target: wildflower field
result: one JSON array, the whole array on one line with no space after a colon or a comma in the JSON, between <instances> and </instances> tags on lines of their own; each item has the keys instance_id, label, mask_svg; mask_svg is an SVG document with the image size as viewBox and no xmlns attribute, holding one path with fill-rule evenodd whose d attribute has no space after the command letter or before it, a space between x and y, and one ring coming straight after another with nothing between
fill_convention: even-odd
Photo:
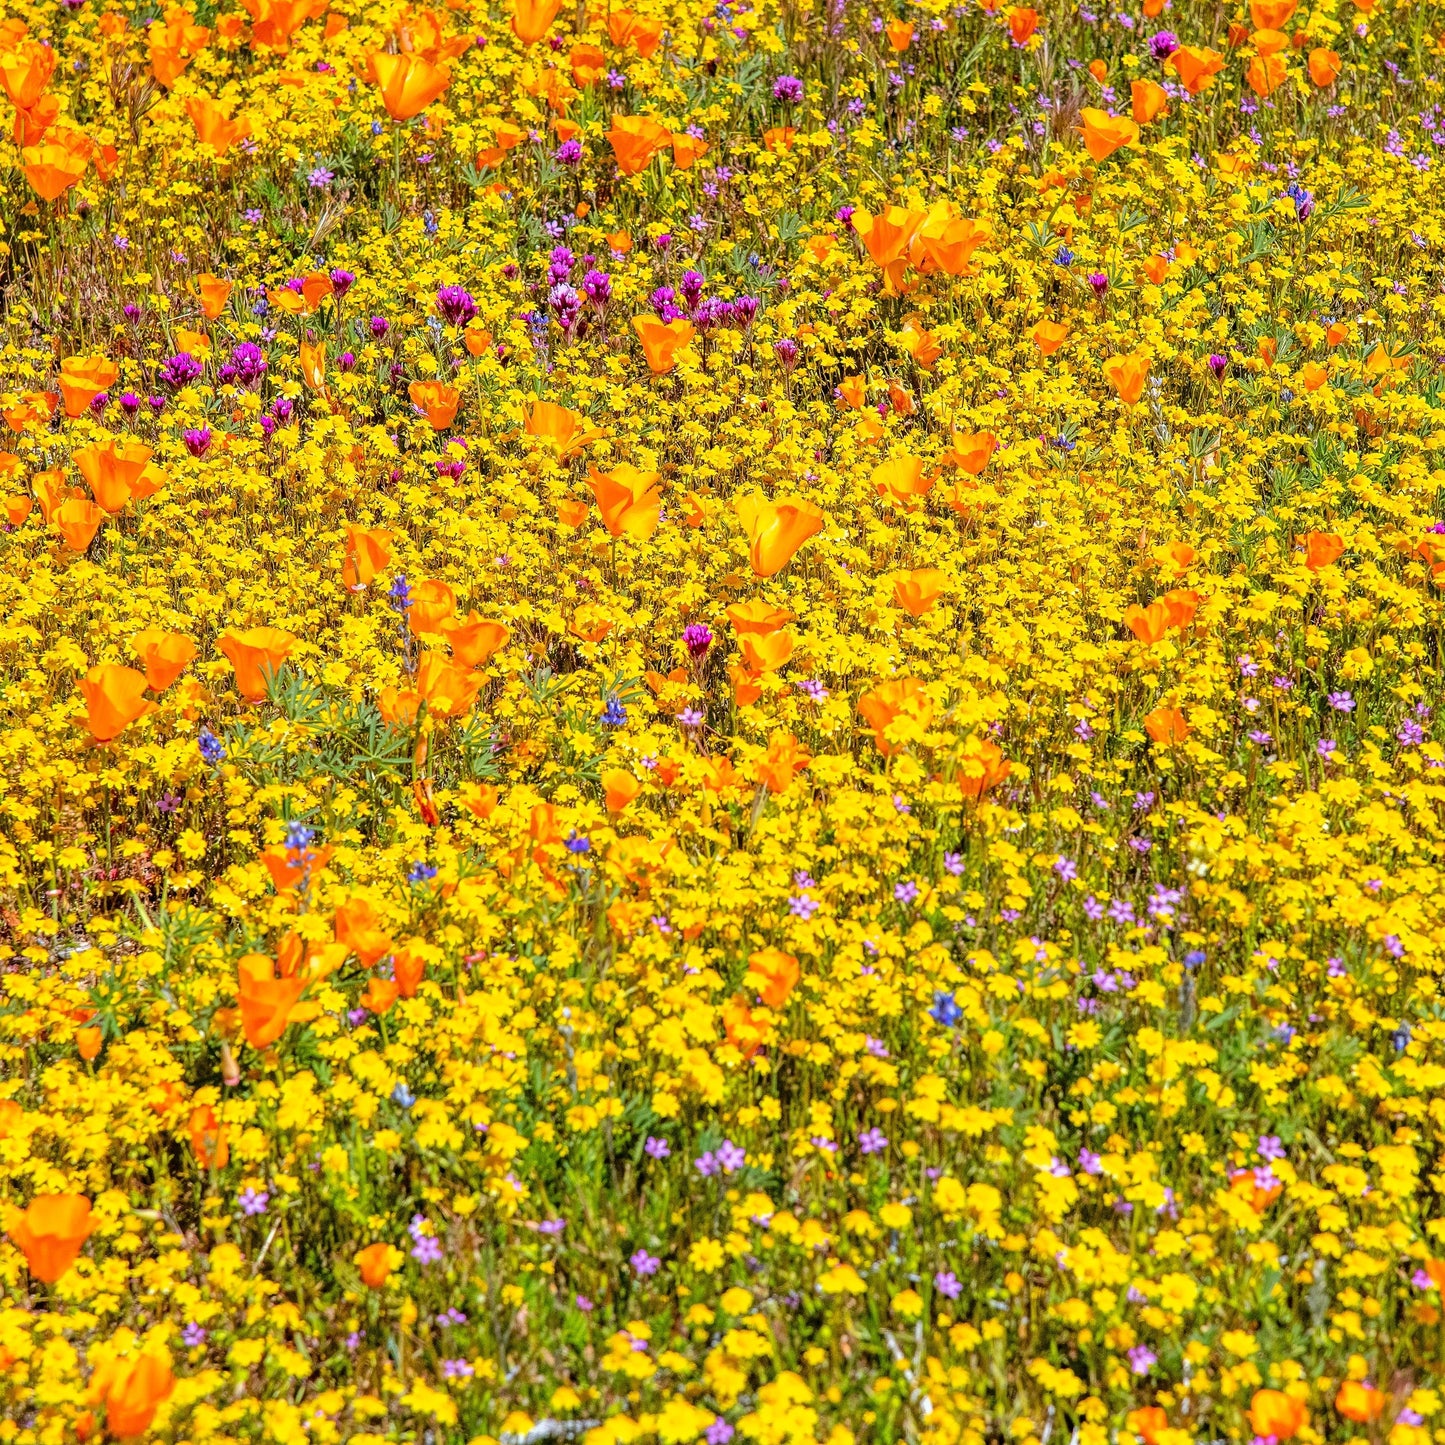
<instances>
[{"instance_id":1,"label":"wildflower field","mask_svg":"<svg viewBox=\"0 0 1445 1445\"><path fill-rule=\"evenodd\" d=\"M0 1445L112 1440L625 1445L1185 1445L1445 1442L1445 760L1439 712L1445 601L1445 6L1413 0L1138 0L1029 7L943 0L300 0L6 0L0 50Z\"/></svg>"}]
</instances>

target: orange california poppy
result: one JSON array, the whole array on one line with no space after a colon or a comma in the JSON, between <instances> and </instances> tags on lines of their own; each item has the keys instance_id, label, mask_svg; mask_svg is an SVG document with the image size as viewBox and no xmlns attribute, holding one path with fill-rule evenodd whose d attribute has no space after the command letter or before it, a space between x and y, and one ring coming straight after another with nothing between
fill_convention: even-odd
<instances>
[{"instance_id":1,"label":"orange california poppy","mask_svg":"<svg viewBox=\"0 0 1445 1445\"><path fill-rule=\"evenodd\" d=\"M559 521L568 529L575 529L581 526L589 514L589 508L585 502L577 498L564 498L558 502L556 508Z\"/></svg>"},{"instance_id":2,"label":"orange california poppy","mask_svg":"<svg viewBox=\"0 0 1445 1445\"><path fill-rule=\"evenodd\" d=\"M478 169L493 168L499 165L510 151L527 139L527 132L507 122L497 122L493 132L493 144L483 148L476 155L476 165Z\"/></svg>"},{"instance_id":3,"label":"orange california poppy","mask_svg":"<svg viewBox=\"0 0 1445 1445\"><path fill-rule=\"evenodd\" d=\"M56 50L35 40L25 39L17 47L0 49L0 87L17 110L29 110L35 107L46 90L57 62Z\"/></svg>"},{"instance_id":4,"label":"orange california poppy","mask_svg":"<svg viewBox=\"0 0 1445 1445\"><path fill-rule=\"evenodd\" d=\"M1155 601L1147 607L1134 604L1127 608L1123 615L1124 624L1133 634L1137 640L1146 646L1151 646L1165 637L1171 624L1169 609L1162 601Z\"/></svg>"},{"instance_id":5,"label":"orange california poppy","mask_svg":"<svg viewBox=\"0 0 1445 1445\"><path fill-rule=\"evenodd\" d=\"M1308 69L1311 80L1316 87L1323 89L1333 84L1342 71L1342 60L1339 54L1333 50L1325 47L1316 47L1311 50L1308 59Z\"/></svg>"},{"instance_id":6,"label":"orange california poppy","mask_svg":"<svg viewBox=\"0 0 1445 1445\"><path fill-rule=\"evenodd\" d=\"M364 590L387 566L391 559L391 533L385 528L366 529L348 523L346 549L342 567L343 584L352 591Z\"/></svg>"},{"instance_id":7,"label":"orange california poppy","mask_svg":"<svg viewBox=\"0 0 1445 1445\"><path fill-rule=\"evenodd\" d=\"M1297 0L1250 0L1249 6L1251 18L1256 29L1265 30L1282 30L1296 11Z\"/></svg>"},{"instance_id":8,"label":"orange california poppy","mask_svg":"<svg viewBox=\"0 0 1445 1445\"><path fill-rule=\"evenodd\" d=\"M798 958L775 947L771 946L752 953L749 957L745 982L757 990L761 1003L772 1009L782 1008L799 980L801 973Z\"/></svg>"},{"instance_id":9,"label":"orange california poppy","mask_svg":"<svg viewBox=\"0 0 1445 1445\"><path fill-rule=\"evenodd\" d=\"M187 98L185 105L199 141L211 147L218 159L224 156L233 144L248 137L251 132L251 122L245 117L231 119L228 107L203 94Z\"/></svg>"},{"instance_id":10,"label":"orange california poppy","mask_svg":"<svg viewBox=\"0 0 1445 1445\"><path fill-rule=\"evenodd\" d=\"M454 665L441 652L429 651L422 658L417 674L416 691L426 704L430 716L445 718L457 718L465 715L473 705L484 680L483 675Z\"/></svg>"},{"instance_id":11,"label":"orange california poppy","mask_svg":"<svg viewBox=\"0 0 1445 1445\"><path fill-rule=\"evenodd\" d=\"M971 476L978 476L985 470L998 445L997 438L990 432L972 433L960 433L955 430L951 434L951 447L939 458L944 463L958 468Z\"/></svg>"},{"instance_id":12,"label":"orange california poppy","mask_svg":"<svg viewBox=\"0 0 1445 1445\"><path fill-rule=\"evenodd\" d=\"M931 490L935 480L933 475L925 475L923 459L909 454L900 454L877 465L872 471L870 481L878 497L892 500L899 507L911 507Z\"/></svg>"},{"instance_id":13,"label":"orange california poppy","mask_svg":"<svg viewBox=\"0 0 1445 1445\"><path fill-rule=\"evenodd\" d=\"M908 318L898 337L898 343L913 359L922 371L930 372L936 362L943 354L943 348L934 332L924 329L916 318ZM907 413L907 409L897 408Z\"/></svg>"},{"instance_id":14,"label":"orange california poppy","mask_svg":"<svg viewBox=\"0 0 1445 1445\"><path fill-rule=\"evenodd\" d=\"M930 212L928 218L915 234L908 247L911 262L923 275L939 271L952 277L970 273L973 252L993 236L993 228L987 221L955 217Z\"/></svg>"},{"instance_id":15,"label":"orange california poppy","mask_svg":"<svg viewBox=\"0 0 1445 1445\"><path fill-rule=\"evenodd\" d=\"M1085 107L1080 111L1081 127L1086 151L1095 162L1101 162L1122 148L1137 144L1139 137L1139 127L1131 118L1110 116L1106 111L1093 107Z\"/></svg>"},{"instance_id":16,"label":"orange california poppy","mask_svg":"<svg viewBox=\"0 0 1445 1445\"><path fill-rule=\"evenodd\" d=\"M738 636L748 634L765 635L778 631L793 619L794 614L787 609L773 606L761 600L753 600L748 602L730 605L725 613Z\"/></svg>"},{"instance_id":17,"label":"orange california poppy","mask_svg":"<svg viewBox=\"0 0 1445 1445\"><path fill-rule=\"evenodd\" d=\"M585 419L581 413L548 401L537 401L526 415L524 426L526 434L543 440L557 448L559 460L564 460L603 435L600 431L587 428Z\"/></svg>"},{"instance_id":18,"label":"orange california poppy","mask_svg":"<svg viewBox=\"0 0 1445 1445\"><path fill-rule=\"evenodd\" d=\"M292 1012L298 1004L306 982L300 974L276 976L275 961L267 955L256 953L243 956L237 962L238 1002L245 1037L252 1047L259 1050L268 1047L280 1038L292 1020Z\"/></svg>"},{"instance_id":19,"label":"orange california poppy","mask_svg":"<svg viewBox=\"0 0 1445 1445\"><path fill-rule=\"evenodd\" d=\"M474 321L463 332L462 340L467 351L472 357L481 357L490 353L494 344L492 332Z\"/></svg>"},{"instance_id":20,"label":"orange california poppy","mask_svg":"<svg viewBox=\"0 0 1445 1445\"><path fill-rule=\"evenodd\" d=\"M412 604L407 612L408 624L413 635L432 634L440 632L442 624L454 616L456 611L456 599L454 591L446 582L435 579L421 581L410 592Z\"/></svg>"},{"instance_id":21,"label":"orange california poppy","mask_svg":"<svg viewBox=\"0 0 1445 1445\"><path fill-rule=\"evenodd\" d=\"M1029 7L1013 7L1008 11L1007 21L1011 39L1014 45L1020 47L1026 46L1037 29L1039 17L1037 11Z\"/></svg>"},{"instance_id":22,"label":"orange california poppy","mask_svg":"<svg viewBox=\"0 0 1445 1445\"><path fill-rule=\"evenodd\" d=\"M891 49L897 53L901 53L907 50L911 44L914 34L914 25L910 22L895 18L889 21L885 29L885 33Z\"/></svg>"},{"instance_id":23,"label":"orange california poppy","mask_svg":"<svg viewBox=\"0 0 1445 1445\"><path fill-rule=\"evenodd\" d=\"M640 541L651 537L657 526L661 510L660 477L657 472L645 472L626 464L620 464L607 474L589 464L588 484L596 499L607 531L615 538L625 535Z\"/></svg>"},{"instance_id":24,"label":"orange california poppy","mask_svg":"<svg viewBox=\"0 0 1445 1445\"><path fill-rule=\"evenodd\" d=\"M1164 1408L1157 1406L1149 1406L1130 1411L1126 1418L1126 1425L1129 1430L1144 1440L1146 1445L1159 1445L1160 1433L1168 1428L1168 1415Z\"/></svg>"},{"instance_id":25,"label":"orange california poppy","mask_svg":"<svg viewBox=\"0 0 1445 1445\"><path fill-rule=\"evenodd\" d=\"M252 16L252 42L283 54L288 51L291 37L309 18L324 12L326 6L323 0L241 0L242 5Z\"/></svg>"},{"instance_id":26,"label":"orange california poppy","mask_svg":"<svg viewBox=\"0 0 1445 1445\"><path fill-rule=\"evenodd\" d=\"M361 897L354 897L347 900L336 909L333 924L335 941L355 955L364 967L371 968L393 949L393 939L369 901Z\"/></svg>"},{"instance_id":27,"label":"orange california poppy","mask_svg":"<svg viewBox=\"0 0 1445 1445\"><path fill-rule=\"evenodd\" d=\"M1192 545L1175 540L1161 549L1160 559L1163 564L1170 566L1179 574L1186 572L1193 563L1197 555L1196 550Z\"/></svg>"},{"instance_id":28,"label":"orange california poppy","mask_svg":"<svg viewBox=\"0 0 1445 1445\"><path fill-rule=\"evenodd\" d=\"M895 580L893 596L896 604L915 618L921 617L933 607L943 590L946 580L942 572L933 568L916 569L902 575Z\"/></svg>"},{"instance_id":29,"label":"orange california poppy","mask_svg":"<svg viewBox=\"0 0 1445 1445\"><path fill-rule=\"evenodd\" d=\"M1337 534L1329 534L1311 531L1304 538L1306 551L1305 564L1310 570L1318 571L1330 566L1344 553L1344 539Z\"/></svg>"},{"instance_id":30,"label":"orange california poppy","mask_svg":"<svg viewBox=\"0 0 1445 1445\"><path fill-rule=\"evenodd\" d=\"M1261 55L1254 56L1247 70L1246 79L1252 90L1262 98L1268 98L1286 81L1288 72L1283 58L1279 54Z\"/></svg>"},{"instance_id":31,"label":"orange california poppy","mask_svg":"<svg viewBox=\"0 0 1445 1445\"><path fill-rule=\"evenodd\" d=\"M97 395L113 386L119 375L118 365L102 355L66 357L61 363L58 385L65 404L67 417L78 418Z\"/></svg>"},{"instance_id":32,"label":"orange california poppy","mask_svg":"<svg viewBox=\"0 0 1445 1445\"><path fill-rule=\"evenodd\" d=\"M619 169L625 175L636 175L646 167L656 153L670 142L670 132L665 126L650 118L641 116L615 116L607 136Z\"/></svg>"},{"instance_id":33,"label":"orange california poppy","mask_svg":"<svg viewBox=\"0 0 1445 1445\"><path fill-rule=\"evenodd\" d=\"M202 274L197 278L197 282L203 315L209 320L215 320L222 314L228 302L233 287L233 283L208 272Z\"/></svg>"},{"instance_id":34,"label":"orange california poppy","mask_svg":"<svg viewBox=\"0 0 1445 1445\"><path fill-rule=\"evenodd\" d=\"M183 633L153 628L141 631L132 638L132 647L144 666L146 685L159 695L172 685L195 656L197 649L192 640Z\"/></svg>"},{"instance_id":35,"label":"orange california poppy","mask_svg":"<svg viewBox=\"0 0 1445 1445\"><path fill-rule=\"evenodd\" d=\"M46 134L59 120L59 101L56 96L47 94L41 97L34 107L27 108L17 108L12 136L13 143L22 149L42 144Z\"/></svg>"},{"instance_id":36,"label":"orange california poppy","mask_svg":"<svg viewBox=\"0 0 1445 1445\"><path fill-rule=\"evenodd\" d=\"M37 1279L48 1284L54 1284L70 1269L96 1225L89 1198L76 1194L37 1195L8 1231L9 1238L24 1253L29 1271Z\"/></svg>"},{"instance_id":37,"label":"orange california poppy","mask_svg":"<svg viewBox=\"0 0 1445 1445\"><path fill-rule=\"evenodd\" d=\"M771 737L767 753L755 763L756 778L770 793L781 794L789 789L796 776L810 765L812 757L791 732L778 732Z\"/></svg>"},{"instance_id":38,"label":"orange california poppy","mask_svg":"<svg viewBox=\"0 0 1445 1445\"><path fill-rule=\"evenodd\" d=\"M72 495L53 511L51 519L66 545L77 553L84 553L89 547L105 516L104 512L97 504Z\"/></svg>"},{"instance_id":39,"label":"orange california poppy","mask_svg":"<svg viewBox=\"0 0 1445 1445\"><path fill-rule=\"evenodd\" d=\"M474 609L465 619L443 622L440 629L451 647L453 662L460 667L469 669L485 666L492 656L505 646L511 635L511 630L503 623L482 618Z\"/></svg>"},{"instance_id":40,"label":"orange california poppy","mask_svg":"<svg viewBox=\"0 0 1445 1445\"><path fill-rule=\"evenodd\" d=\"M399 995L399 988L395 981L373 976L369 979L367 987L358 1000L360 1007L375 1015L384 1015L395 1003Z\"/></svg>"},{"instance_id":41,"label":"orange california poppy","mask_svg":"<svg viewBox=\"0 0 1445 1445\"><path fill-rule=\"evenodd\" d=\"M1132 117L1136 125L1143 126L1166 114L1168 97L1163 88L1154 81L1146 79L1136 79L1131 82Z\"/></svg>"},{"instance_id":42,"label":"orange california poppy","mask_svg":"<svg viewBox=\"0 0 1445 1445\"><path fill-rule=\"evenodd\" d=\"M400 51L418 54L434 64L440 64L463 56L475 43L471 35L463 34L446 37L444 22L434 10L413 11L409 9L403 11L395 30Z\"/></svg>"},{"instance_id":43,"label":"orange california poppy","mask_svg":"<svg viewBox=\"0 0 1445 1445\"><path fill-rule=\"evenodd\" d=\"M86 500L80 489L72 489L66 485L64 473L57 469L35 473L31 480L31 487L40 506L43 519L50 524L61 505L72 499Z\"/></svg>"},{"instance_id":44,"label":"orange california poppy","mask_svg":"<svg viewBox=\"0 0 1445 1445\"><path fill-rule=\"evenodd\" d=\"M958 755L951 777L958 786L963 797L977 801L1011 774L1012 766L999 747L991 739L970 735Z\"/></svg>"},{"instance_id":45,"label":"orange california poppy","mask_svg":"<svg viewBox=\"0 0 1445 1445\"><path fill-rule=\"evenodd\" d=\"M561 0L515 0L511 26L513 32L524 45L531 45L543 39L548 33L561 7Z\"/></svg>"},{"instance_id":46,"label":"orange california poppy","mask_svg":"<svg viewBox=\"0 0 1445 1445\"><path fill-rule=\"evenodd\" d=\"M389 53L378 50L367 57L366 76L380 91L384 106L394 121L404 122L418 115L443 94L449 85L452 74L447 67L434 64L417 53Z\"/></svg>"},{"instance_id":47,"label":"orange california poppy","mask_svg":"<svg viewBox=\"0 0 1445 1445\"><path fill-rule=\"evenodd\" d=\"M95 442L72 453L72 458L90 488L94 500L106 513L115 514L120 512L131 498L134 485L144 472L152 456L152 450L139 441L110 438L104 446Z\"/></svg>"},{"instance_id":48,"label":"orange california poppy","mask_svg":"<svg viewBox=\"0 0 1445 1445\"><path fill-rule=\"evenodd\" d=\"M1181 711L1173 707L1159 707L1142 718L1147 735L1158 745L1167 746L1184 741L1192 730Z\"/></svg>"},{"instance_id":49,"label":"orange california poppy","mask_svg":"<svg viewBox=\"0 0 1445 1445\"><path fill-rule=\"evenodd\" d=\"M1299 379L1306 392L1312 392L1318 390L1325 385L1329 378L1329 373L1326 367L1314 362L1307 362L1300 368Z\"/></svg>"},{"instance_id":50,"label":"orange california poppy","mask_svg":"<svg viewBox=\"0 0 1445 1445\"><path fill-rule=\"evenodd\" d=\"M679 170L685 171L690 170L695 163L706 154L710 148L706 140L691 135L685 132L673 132L670 139L674 166Z\"/></svg>"},{"instance_id":51,"label":"orange california poppy","mask_svg":"<svg viewBox=\"0 0 1445 1445\"><path fill-rule=\"evenodd\" d=\"M609 37L617 47L632 46L645 58L650 58L655 52L660 42L664 27L662 20L643 17L626 8L611 10L608 19Z\"/></svg>"},{"instance_id":52,"label":"orange california poppy","mask_svg":"<svg viewBox=\"0 0 1445 1445\"><path fill-rule=\"evenodd\" d=\"M412 948L403 948L395 953L393 959L393 969L400 997L406 1000L415 997L425 973L425 958ZM412 944L419 944L419 940L413 939Z\"/></svg>"},{"instance_id":53,"label":"orange california poppy","mask_svg":"<svg viewBox=\"0 0 1445 1445\"><path fill-rule=\"evenodd\" d=\"M633 325L641 343L648 366L654 376L667 374L674 368L677 351L691 342L695 334L693 324L682 317L666 323L650 313L633 318Z\"/></svg>"},{"instance_id":54,"label":"orange california poppy","mask_svg":"<svg viewBox=\"0 0 1445 1445\"><path fill-rule=\"evenodd\" d=\"M1335 1395L1334 1406L1336 1412L1344 1418L1358 1424L1369 1424L1380 1417L1388 1403L1387 1396L1381 1391L1356 1380L1345 1380Z\"/></svg>"},{"instance_id":55,"label":"orange california poppy","mask_svg":"<svg viewBox=\"0 0 1445 1445\"><path fill-rule=\"evenodd\" d=\"M767 633L742 633L739 638L739 648L749 674L754 678L781 668L791 657L794 647L793 637L787 631L779 630Z\"/></svg>"},{"instance_id":56,"label":"orange california poppy","mask_svg":"<svg viewBox=\"0 0 1445 1445\"><path fill-rule=\"evenodd\" d=\"M413 404L423 414L434 431L440 431L452 425L460 403L461 393L457 387L439 381L419 382L410 383L409 396Z\"/></svg>"},{"instance_id":57,"label":"orange california poppy","mask_svg":"<svg viewBox=\"0 0 1445 1445\"><path fill-rule=\"evenodd\" d=\"M93 1373L89 1395L93 1400L104 1400L106 1411L106 1433L114 1439L123 1441L137 1439L149 1431L159 1407L174 1392L175 1380L169 1361L153 1353L146 1352L124 1360L114 1359L103 1364Z\"/></svg>"},{"instance_id":58,"label":"orange california poppy","mask_svg":"<svg viewBox=\"0 0 1445 1445\"><path fill-rule=\"evenodd\" d=\"M229 1145L226 1138L226 1130L211 1105L199 1105L192 1111L188 1123L188 1130L193 1150L201 1167L208 1170L224 1168L229 1159Z\"/></svg>"},{"instance_id":59,"label":"orange california poppy","mask_svg":"<svg viewBox=\"0 0 1445 1445\"><path fill-rule=\"evenodd\" d=\"M53 415L59 400L59 392L25 392L17 405L5 408L3 414L7 425L16 433L21 433L31 426L48 422Z\"/></svg>"},{"instance_id":60,"label":"orange california poppy","mask_svg":"<svg viewBox=\"0 0 1445 1445\"><path fill-rule=\"evenodd\" d=\"M1125 405L1134 406L1141 399L1152 359L1145 353L1131 353L1127 355L1110 357L1103 364L1103 373Z\"/></svg>"},{"instance_id":61,"label":"orange california poppy","mask_svg":"<svg viewBox=\"0 0 1445 1445\"><path fill-rule=\"evenodd\" d=\"M1056 353L1070 332L1070 325L1045 319L1036 323L1028 334L1043 356L1048 357Z\"/></svg>"},{"instance_id":62,"label":"orange california poppy","mask_svg":"<svg viewBox=\"0 0 1445 1445\"><path fill-rule=\"evenodd\" d=\"M1304 1404L1282 1391L1262 1388L1253 1395L1248 1415L1251 1427L1257 1435L1274 1437L1276 1441L1285 1441L1293 1438L1308 1424L1308 1415Z\"/></svg>"},{"instance_id":63,"label":"orange california poppy","mask_svg":"<svg viewBox=\"0 0 1445 1445\"><path fill-rule=\"evenodd\" d=\"M748 706L759 700L763 694L763 688L757 676L750 672L745 663L736 663L728 665L728 673L734 687L734 702L739 708Z\"/></svg>"},{"instance_id":64,"label":"orange california poppy","mask_svg":"<svg viewBox=\"0 0 1445 1445\"><path fill-rule=\"evenodd\" d=\"M641 791L642 784L631 772L618 768L604 770L600 775L600 782L603 789L607 811L614 815L622 813Z\"/></svg>"},{"instance_id":65,"label":"orange california poppy","mask_svg":"<svg viewBox=\"0 0 1445 1445\"><path fill-rule=\"evenodd\" d=\"M766 1016L756 1016L743 995L737 995L722 1006L721 1017L727 1042L746 1059L752 1058L769 1038L770 1029L765 1020Z\"/></svg>"},{"instance_id":66,"label":"orange california poppy","mask_svg":"<svg viewBox=\"0 0 1445 1445\"><path fill-rule=\"evenodd\" d=\"M395 1268L402 1262L403 1256L394 1246L378 1241L357 1252L354 1258L364 1284L371 1289L382 1289Z\"/></svg>"},{"instance_id":67,"label":"orange california poppy","mask_svg":"<svg viewBox=\"0 0 1445 1445\"><path fill-rule=\"evenodd\" d=\"M258 858L270 875L273 885L278 893L287 893L322 871L328 864L334 851L329 845L318 849L313 847L301 848L278 847L264 851Z\"/></svg>"},{"instance_id":68,"label":"orange california poppy","mask_svg":"<svg viewBox=\"0 0 1445 1445\"><path fill-rule=\"evenodd\" d=\"M933 717L933 706L921 681L911 677L898 677L883 682L860 697L858 707L860 714L873 729L875 745L884 757L890 756L904 745L897 726L901 722L905 724L909 734L916 735L926 730Z\"/></svg>"},{"instance_id":69,"label":"orange california poppy","mask_svg":"<svg viewBox=\"0 0 1445 1445\"><path fill-rule=\"evenodd\" d=\"M299 365L303 381L310 390L319 392L324 390L324 383L326 364L326 345L324 341L314 343L303 341L299 349Z\"/></svg>"},{"instance_id":70,"label":"orange california poppy","mask_svg":"<svg viewBox=\"0 0 1445 1445\"><path fill-rule=\"evenodd\" d=\"M874 263L885 271L903 261L914 238L929 218L927 212L909 210L896 206L889 206L875 216L861 207L855 210L852 221L855 232Z\"/></svg>"},{"instance_id":71,"label":"orange california poppy","mask_svg":"<svg viewBox=\"0 0 1445 1445\"><path fill-rule=\"evenodd\" d=\"M495 811L500 799L499 790L495 784L485 783L470 783L463 786L458 795L458 801L479 820L486 821Z\"/></svg>"},{"instance_id":72,"label":"orange california poppy","mask_svg":"<svg viewBox=\"0 0 1445 1445\"><path fill-rule=\"evenodd\" d=\"M773 576L785 566L805 541L822 529L825 520L824 513L815 504L800 497L788 496L769 502L759 494L754 493L737 498L734 509L749 540L750 558L755 574L761 577Z\"/></svg>"},{"instance_id":73,"label":"orange california poppy","mask_svg":"<svg viewBox=\"0 0 1445 1445\"><path fill-rule=\"evenodd\" d=\"M177 7L169 11L167 24L155 23L151 28L148 47L153 76L161 86L169 90L185 70L194 56L204 50L210 39L211 29L193 23L195 17Z\"/></svg>"},{"instance_id":74,"label":"orange california poppy","mask_svg":"<svg viewBox=\"0 0 1445 1445\"><path fill-rule=\"evenodd\" d=\"M1193 621L1202 598L1200 594L1192 589L1174 589L1164 595L1160 600L1165 607L1169 626L1175 628L1184 629L1189 627Z\"/></svg>"},{"instance_id":75,"label":"orange california poppy","mask_svg":"<svg viewBox=\"0 0 1445 1445\"><path fill-rule=\"evenodd\" d=\"M18 527L22 525L29 515L34 505L33 499L27 495L17 494L6 498L0 504L3 508L6 519L12 527Z\"/></svg>"},{"instance_id":76,"label":"orange california poppy","mask_svg":"<svg viewBox=\"0 0 1445 1445\"><path fill-rule=\"evenodd\" d=\"M1224 58L1212 49L1185 45L1178 48L1171 53L1165 63L1165 68L1173 70L1190 95L1197 96L1207 88L1213 79L1224 67Z\"/></svg>"},{"instance_id":77,"label":"orange california poppy","mask_svg":"<svg viewBox=\"0 0 1445 1445\"><path fill-rule=\"evenodd\" d=\"M55 201L83 178L88 161L88 156L65 144L50 139L38 145L24 147L21 153L23 162L22 171L28 183L41 199L48 202Z\"/></svg>"},{"instance_id":78,"label":"orange california poppy","mask_svg":"<svg viewBox=\"0 0 1445 1445\"><path fill-rule=\"evenodd\" d=\"M608 64L605 52L599 46L583 43L572 45L568 58L574 82L579 87L584 87L594 84L607 73Z\"/></svg>"},{"instance_id":79,"label":"orange california poppy","mask_svg":"<svg viewBox=\"0 0 1445 1445\"><path fill-rule=\"evenodd\" d=\"M262 626L240 631L227 631L218 639L217 648L232 662L238 691L245 702L256 703L266 698L270 680L284 663L299 639L287 631L276 627Z\"/></svg>"},{"instance_id":80,"label":"orange california poppy","mask_svg":"<svg viewBox=\"0 0 1445 1445\"><path fill-rule=\"evenodd\" d=\"M328 274L322 271L311 271L303 278L301 292L308 311L315 311L325 299L334 293L335 287Z\"/></svg>"}]
</instances>

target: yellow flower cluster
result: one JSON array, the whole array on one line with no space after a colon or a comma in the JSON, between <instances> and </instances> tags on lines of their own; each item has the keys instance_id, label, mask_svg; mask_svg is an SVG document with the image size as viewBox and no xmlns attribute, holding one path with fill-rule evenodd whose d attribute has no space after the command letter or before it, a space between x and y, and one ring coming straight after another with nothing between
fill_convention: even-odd
<instances>
[{"instance_id":1,"label":"yellow flower cluster","mask_svg":"<svg viewBox=\"0 0 1445 1445\"><path fill-rule=\"evenodd\" d=\"M1445 212L1435 186L1445 140L1439 13L1395 0L1126 0L1114 11L933 0L447 0L196 0L23 0L0 21L5 306L0 407L0 1442L121 1440L786 1445L1170 1445L1444 1441L1445 758L1438 723L1445 624Z\"/></svg>"}]
</instances>

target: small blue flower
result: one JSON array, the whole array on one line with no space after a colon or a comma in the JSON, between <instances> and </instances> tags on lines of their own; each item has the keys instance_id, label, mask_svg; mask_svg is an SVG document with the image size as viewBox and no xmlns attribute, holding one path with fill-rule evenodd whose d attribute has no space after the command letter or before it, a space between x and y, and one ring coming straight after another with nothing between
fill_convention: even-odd
<instances>
[{"instance_id":1,"label":"small blue flower","mask_svg":"<svg viewBox=\"0 0 1445 1445\"><path fill-rule=\"evenodd\" d=\"M408 874L408 881L413 886L419 886L434 879L437 875L437 867L419 860L414 862Z\"/></svg>"},{"instance_id":2,"label":"small blue flower","mask_svg":"<svg viewBox=\"0 0 1445 1445\"><path fill-rule=\"evenodd\" d=\"M392 1101L403 1109L410 1110L416 1101L415 1097L404 1082L398 1082L394 1088L391 1095Z\"/></svg>"},{"instance_id":3,"label":"small blue flower","mask_svg":"<svg viewBox=\"0 0 1445 1445\"><path fill-rule=\"evenodd\" d=\"M603 711L600 717L601 724L605 727L623 727L627 721L627 712L625 706L615 694L608 697Z\"/></svg>"},{"instance_id":4,"label":"small blue flower","mask_svg":"<svg viewBox=\"0 0 1445 1445\"><path fill-rule=\"evenodd\" d=\"M203 760L209 765L214 767L219 765L226 757L226 750L208 728L202 727L198 735L198 748Z\"/></svg>"},{"instance_id":5,"label":"small blue flower","mask_svg":"<svg viewBox=\"0 0 1445 1445\"><path fill-rule=\"evenodd\" d=\"M951 992L939 991L934 994L934 1003L928 1012L930 1017L943 1028L954 1028L962 1021L963 1015L962 1009L955 1000Z\"/></svg>"}]
</instances>

